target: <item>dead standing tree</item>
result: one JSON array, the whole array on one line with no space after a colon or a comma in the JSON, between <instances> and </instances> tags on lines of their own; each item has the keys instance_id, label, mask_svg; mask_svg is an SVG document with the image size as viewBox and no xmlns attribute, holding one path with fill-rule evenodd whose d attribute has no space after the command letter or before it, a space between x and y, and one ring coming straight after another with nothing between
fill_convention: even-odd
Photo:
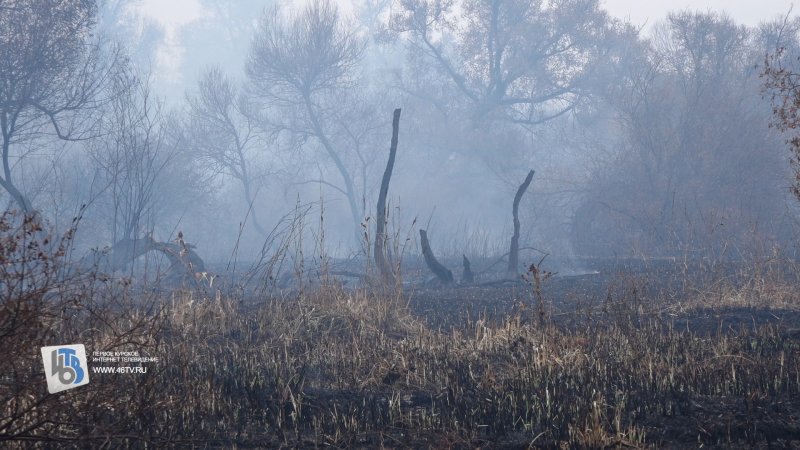
<instances>
[{"instance_id":1,"label":"dead standing tree","mask_svg":"<svg viewBox=\"0 0 800 450\"><path fill-rule=\"evenodd\" d=\"M391 263L388 259L386 253L387 241L387 237L385 229L388 216L386 205L386 198L388 194L388 188L395 160L398 141L399 127L399 123L401 108L394 109L392 126L393 130L391 139L389 159L382 179L377 205L376 238L374 244L374 256L377 267L383 279L389 284L394 284L395 280L395 274Z\"/></svg>"},{"instance_id":2,"label":"dead standing tree","mask_svg":"<svg viewBox=\"0 0 800 450\"><path fill-rule=\"evenodd\" d=\"M419 229L421 240L422 252L426 263L429 268L443 284L451 284L454 280L452 272L440 263L434 256L428 240L426 230Z\"/></svg>"},{"instance_id":3,"label":"dead standing tree","mask_svg":"<svg viewBox=\"0 0 800 450\"><path fill-rule=\"evenodd\" d=\"M464 284L470 284L474 283L474 275L471 268L471 264L469 260L466 255L461 255L463 256L462 263L463 266L461 282Z\"/></svg>"},{"instance_id":4,"label":"dead standing tree","mask_svg":"<svg viewBox=\"0 0 800 450\"><path fill-rule=\"evenodd\" d=\"M513 216L513 224L514 228L509 253L508 267L507 271L509 275L515 276L516 275L519 262L519 249L520 223L518 214L519 204L522 197L532 181L535 171L530 170L523 183L519 186L514 199L512 212Z\"/></svg>"},{"instance_id":5,"label":"dead standing tree","mask_svg":"<svg viewBox=\"0 0 800 450\"><path fill-rule=\"evenodd\" d=\"M535 172L534 170L530 170L524 181L519 187L514 198L512 212L514 229L510 246L507 272L510 277L500 281L508 281L516 278L519 261L519 243L520 233L519 206L522 197L527 190L531 183ZM432 271L443 284L451 284L454 280L452 272L440 263L433 254L425 230L420 230L421 243L423 255L428 268ZM471 265L465 254L463 257L463 265L462 282L469 284L474 283L474 275L471 269ZM377 254L377 244L376 246L376 256Z\"/></svg>"}]
</instances>

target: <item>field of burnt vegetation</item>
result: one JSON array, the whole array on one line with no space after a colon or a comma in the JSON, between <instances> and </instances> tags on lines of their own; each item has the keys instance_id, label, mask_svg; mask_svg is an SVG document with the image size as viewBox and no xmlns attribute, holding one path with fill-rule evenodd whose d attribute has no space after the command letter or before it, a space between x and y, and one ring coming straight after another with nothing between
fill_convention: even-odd
<instances>
[{"instance_id":1,"label":"field of burnt vegetation","mask_svg":"<svg viewBox=\"0 0 800 450\"><path fill-rule=\"evenodd\" d=\"M800 448L800 17L788 2L729 1L698 10L695 2L621 2L597 0L0 0L0 449L269 449Z\"/></svg>"},{"instance_id":2,"label":"field of burnt vegetation","mask_svg":"<svg viewBox=\"0 0 800 450\"><path fill-rule=\"evenodd\" d=\"M278 255L242 271L239 276L221 275L212 283L200 276L168 288L127 278L113 277L68 263L70 235L50 236L36 220L6 213L1 223L0 398L0 438L5 448L151 448L155 447L242 448L576 448L797 447L800 443L800 265L776 252L766 259L728 262L630 259L534 260L517 279L491 269L492 258L472 263L490 270L476 271L470 284L459 278L445 285L435 280L421 259L411 255L399 267L394 285L387 285L373 269L361 267L362 277L355 277L357 260L342 262L319 257L290 261L293 243L277 244ZM56 343L83 343L88 351L132 351L159 358L144 373L92 374L89 385L48 395L38 347ZM280 264L291 276L278 276Z\"/></svg>"}]
</instances>

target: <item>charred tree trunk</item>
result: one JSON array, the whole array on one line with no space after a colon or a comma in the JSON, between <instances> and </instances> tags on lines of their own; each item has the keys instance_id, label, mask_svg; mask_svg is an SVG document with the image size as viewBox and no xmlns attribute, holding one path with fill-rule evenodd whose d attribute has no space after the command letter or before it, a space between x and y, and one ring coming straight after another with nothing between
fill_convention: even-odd
<instances>
[{"instance_id":1,"label":"charred tree trunk","mask_svg":"<svg viewBox=\"0 0 800 450\"><path fill-rule=\"evenodd\" d=\"M120 271L125 269L128 265L141 256L156 248L156 243L150 234L148 234L141 238L123 238L116 242L111 248L109 253L110 259L110 269L114 271Z\"/></svg>"},{"instance_id":2,"label":"charred tree trunk","mask_svg":"<svg viewBox=\"0 0 800 450\"><path fill-rule=\"evenodd\" d=\"M169 272L180 274L184 273L192 275L196 272L201 272L205 271L204 263L197 253L193 250L194 246L184 241L182 232L179 232L175 243L157 243L155 249L160 251L167 257L171 264Z\"/></svg>"},{"instance_id":3,"label":"charred tree trunk","mask_svg":"<svg viewBox=\"0 0 800 450\"><path fill-rule=\"evenodd\" d=\"M474 283L474 275L471 269L471 265L469 260L466 255L462 255L463 259L462 283L470 284Z\"/></svg>"},{"instance_id":4,"label":"charred tree trunk","mask_svg":"<svg viewBox=\"0 0 800 450\"><path fill-rule=\"evenodd\" d=\"M427 236L426 230L419 229L420 232L422 251L425 261L428 267L437 277L443 284L449 284L453 282L453 276L452 272L440 263L438 261L433 254Z\"/></svg>"},{"instance_id":5,"label":"charred tree trunk","mask_svg":"<svg viewBox=\"0 0 800 450\"><path fill-rule=\"evenodd\" d=\"M376 237L374 244L374 256L376 265L385 282L391 284L395 284L395 274L391 263L387 257L386 253L387 247L386 223L388 219L386 204L389 184L392 173L395 160L398 141L399 123L401 108L394 109L392 128L392 134L389 157L383 176L380 189L377 206Z\"/></svg>"},{"instance_id":6,"label":"charred tree trunk","mask_svg":"<svg viewBox=\"0 0 800 450\"><path fill-rule=\"evenodd\" d=\"M194 247L183 240L183 235L179 232L176 243L158 242L149 234L139 239L122 239L113 246L110 253L110 269L115 270L122 270L133 261L151 251L158 251L165 255L171 264L167 275L174 278L194 275L195 272L205 272L204 260L193 250Z\"/></svg>"},{"instance_id":7,"label":"charred tree trunk","mask_svg":"<svg viewBox=\"0 0 800 450\"><path fill-rule=\"evenodd\" d=\"M511 275L516 275L519 262L519 248L520 224L518 214L519 204L523 195L528 188L531 182L535 172L531 169L523 183L519 186L514 199L512 212L513 216L513 223L514 229L511 241L507 272Z\"/></svg>"}]
</instances>

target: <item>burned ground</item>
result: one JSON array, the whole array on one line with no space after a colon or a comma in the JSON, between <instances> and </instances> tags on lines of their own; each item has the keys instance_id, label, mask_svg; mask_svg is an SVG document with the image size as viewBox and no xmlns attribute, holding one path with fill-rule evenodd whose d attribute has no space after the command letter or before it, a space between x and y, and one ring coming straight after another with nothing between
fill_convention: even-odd
<instances>
[{"instance_id":1,"label":"burned ground","mask_svg":"<svg viewBox=\"0 0 800 450\"><path fill-rule=\"evenodd\" d=\"M546 314L540 322L534 286L522 280L491 282L495 274L481 273L473 286L433 287L425 283L426 274L409 263L403 292L335 282L286 291L273 297L212 295L200 290L145 294L137 286L85 280L97 298L61 302L58 312L30 297L23 309L4 304L3 317L28 318L23 332L6 319L3 356L12 365L2 384L4 405L0 437L14 448L61 446L256 448L380 448L520 448L697 447L738 448L800 446L800 301L791 265L730 265L701 268L668 262L641 264L608 260L570 272L557 266L540 287ZM11 344L33 346L54 340L82 340L89 350L134 350L161 358L146 374L94 375L90 385L54 396L46 393L37 355L20 356ZM25 312L39 307L39 319Z\"/></svg>"}]
</instances>

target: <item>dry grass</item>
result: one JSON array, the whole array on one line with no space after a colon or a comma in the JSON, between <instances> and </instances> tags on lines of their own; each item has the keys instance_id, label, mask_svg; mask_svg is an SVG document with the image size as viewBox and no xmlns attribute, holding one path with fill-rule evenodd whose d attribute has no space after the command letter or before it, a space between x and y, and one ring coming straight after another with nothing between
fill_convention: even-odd
<instances>
[{"instance_id":1,"label":"dry grass","mask_svg":"<svg viewBox=\"0 0 800 450\"><path fill-rule=\"evenodd\" d=\"M99 330L83 339L89 349L134 349L163 358L147 375L95 375L90 386L56 396L46 395L36 351L12 354L16 371L29 373L26 384L17 379L14 396L4 385L6 405L1 436L19 446L36 441L80 445L139 446L145 442L161 445L242 446L307 446L330 445L339 447L474 446L499 440L514 445L589 447L662 445L675 439L674 430L682 430L677 442L725 445L775 441L797 435L797 425L788 419L800 411L800 355L797 337L778 326L765 326L748 333L703 337L673 328L655 319L635 328L613 322L588 334L549 328L541 331L516 317L497 327L479 321L468 328L441 333L428 329L400 306L361 294L319 291L314 296L247 307L231 300L199 301L182 297L151 316L133 310L112 329ZM9 414L12 398L19 414ZM117 335L122 330L128 337L122 342ZM56 329L56 336L69 331Z\"/></svg>"},{"instance_id":2,"label":"dry grass","mask_svg":"<svg viewBox=\"0 0 800 450\"><path fill-rule=\"evenodd\" d=\"M616 290L605 311L585 327L540 326L525 310L499 323L477 320L446 331L433 330L409 312L402 298L324 285L289 298L256 301L183 292L164 298L134 294L127 285L92 278L52 279L44 277L1 299L0 359L6 363L0 379L0 439L6 447L273 447L397 448L550 447L579 448L792 445L800 434L800 335L792 324L769 324L718 333L696 333L675 325L674 311L642 308L643 299L630 289ZM42 344L84 342L88 351L134 350L162 359L143 374L92 375L90 385L55 395L47 394L38 351ZM795 306L795 293L789 287L765 282L747 285L740 291L723 291L722 298L767 301L772 294ZM61 282L80 286L82 294L73 298ZM698 302L715 300L706 294Z\"/></svg>"}]
</instances>

